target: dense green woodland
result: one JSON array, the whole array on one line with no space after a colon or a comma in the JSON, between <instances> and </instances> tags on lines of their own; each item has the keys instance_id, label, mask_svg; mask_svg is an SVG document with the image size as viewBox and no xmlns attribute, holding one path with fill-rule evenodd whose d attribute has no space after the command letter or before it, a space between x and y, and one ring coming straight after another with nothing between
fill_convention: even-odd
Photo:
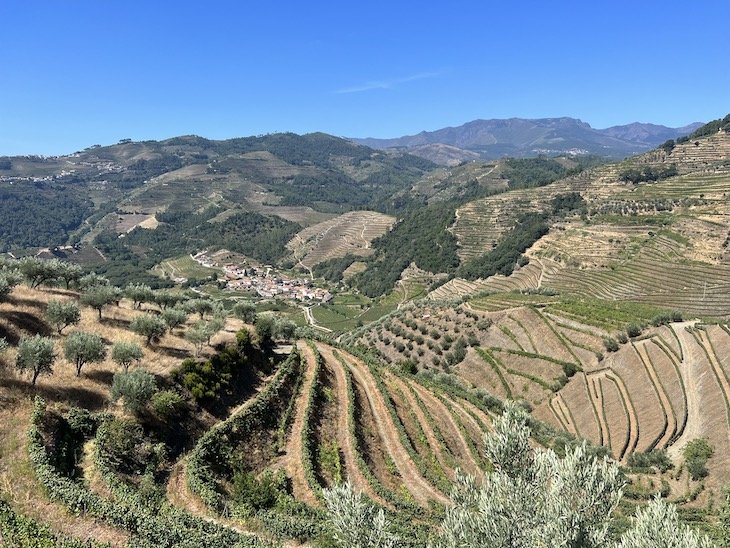
<instances>
[{"instance_id":1,"label":"dense green woodland","mask_svg":"<svg viewBox=\"0 0 730 548\"><path fill-rule=\"evenodd\" d=\"M403 270L413 262L421 269L431 272L451 272L459 266L456 237L446 229L454 222L456 204L448 202L426 206L410 212L387 234L373 242L373 246L377 251L375 258L369 262L367 270L356 277L354 282L361 291L371 297L381 295L391 290L399 278Z\"/></svg>"},{"instance_id":2,"label":"dense green woodland","mask_svg":"<svg viewBox=\"0 0 730 548\"><path fill-rule=\"evenodd\" d=\"M253 212L242 212L231 216L220 222L209 222L219 211L215 207L198 214L179 212L160 214L159 219L162 224L155 230L136 229L120 239L115 233L107 232L100 234L95 240L95 244L110 261L97 268L113 282L126 283L131 275L136 277L143 274L164 259L197 251L208 247L223 248L246 255L264 263L274 263L286 255L286 243L302 228L298 224L276 217L263 215Z\"/></svg>"},{"instance_id":3,"label":"dense green woodland","mask_svg":"<svg viewBox=\"0 0 730 548\"><path fill-rule=\"evenodd\" d=\"M524 214L518 221L515 227L509 232L504 237L493 249L481 256L470 260L460 267L457 274L465 279L474 280L481 278L486 278L495 274L501 274L505 276L509 276L523 253L539 239L549 231L549 226L546 214L535 214Z\"/></svg>"},{"instance_id":4,"label":"dense green woodland","mask_svg":"<svg viewBox=\"0 0 730 548\"><path fill-rule=\"evenodd\" d=\"M77 228L92 210L92 203L74 188L63 184L39 183L25 183L10 185L4 184L0 189L0 252L26 247L52 247L66 243L69 232Z\"/></svg>"}]
</instances>

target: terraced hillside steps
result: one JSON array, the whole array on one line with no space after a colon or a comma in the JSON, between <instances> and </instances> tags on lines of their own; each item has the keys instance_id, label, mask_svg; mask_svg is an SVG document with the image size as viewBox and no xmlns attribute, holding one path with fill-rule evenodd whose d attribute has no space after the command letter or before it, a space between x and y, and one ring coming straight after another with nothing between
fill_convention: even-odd
<instances>
[{"instance_id":1,"label":"terraced hillside steps","mask_svg":"<svg viewBox=\"0 0 730 548\"><path fill-rule=\"evenodd\" d=\"M385 452L389 455L398 471L403 483L417 502L424 507L429 507L432 500L446 505L449 499L433 487L421 475L406 449L402 446L396 426L392 422L388 408L379 391L372 373L366 364L351 356L344 356L345 361L353 376L354 381L360 385L367 396L368 402L374 415L377 429L385 446Z\"/></svg>"},{"instance_id":2,"label":"terraced hillside steps","mask_svg":"<svg viewBox=\"0 0 730 548\"><path fill-rule=\"evenodd\" d=\"M438 438L431 424L420 405L414 388L412 383L407 383L397 375L393 375L392 379L395 384L401 391L414 414L418 420L427 442L430 449L436 457L438 462L442 469L450 478L454 479L454 469L452 465L453 459L447 458L445 448Z\"/></svg>"},{"instance_id":3,"label":"terraced hillside steps","mask_svg":"<svg viewBox=\"0 0 730 548\"><path fill-rule=\"evenodd\" d=\"M391 505L375 492L358 466L356 441L350 434L354 429L350 423L351 416L348 411L343 410L338 416L337 435L338 444L342 452L345 473L347 478L355 488L366 494L370 499L384 507L392 509ZM334 355L332 347L322 344L317 344L318 350L334 373L335 377L335 390L338 401L343 402L348 402L348 381L344 366Z\"/></svg>"},{"instance_id":4,"label":"terraced hillside steps","mask_svg":"<svg viewBox=\"0 0 730 548\"><path fill-rule=\"evenodd\" d=\"M664 429L659 438L650 445L650 448L658 448L663 449L667 447L677 431L677 424L676 415L663 384L657 373L653 363L646 349L647 340L632 344L644 367L648 373L662 408L662 412L664 416Z\"/></svg>"},{"instance_id":5,"label":"terraced hillside steps","mask_svg":"<svg viewBox=\"0 0 730 548\"><path fill-rule=\"evenodd\" d=\"M473 456L470 448L455 419L442 401L431 393L416 383L414 383L413 388L432 413L436 415L439 423L443 426L442 431L454 441L448 446L457 459L462 463L461 467L468 473L477 477L484 475Z\"/></svg>"},{"instance_id":6,"label":"terraced hillside steps","mask_svg":"<svg viewBox=\"0 0 730 548\"><path fill-rule=\"evenodd\" d=\"M670 448L669 453L672 458L681 458L681 450L689 441L704 437L714 446L715 453L712 458L714 467L722 474L730 470L730 423L728 419L728 408L722 382L724 375L718 376L717 366L722 364L713 363L707 351L700 344L704 339L698 339L693 333L695 321L672 324L682 349L683 360L680 369L686 389L688 414L686 426L682 434ZM724 344L728 341L720 339L720 329L713 325L707 336L716 338L717 342ZM711 474L707 481L714 482L723 478L715 478Z\"/></svg>"},{"instance_id":7,"label":"terraced hillside steps","mask_svg":"<svg viewBox=\"0 0 730 548\"><path fill-rule=\"evenodd\" d=\"M313 351L306 343L299 341L297 347L305 362L303 381L296 399L293 419L290 432L284 450L284 454L280 463L291 480L292 491L295 498L308 504L314 506L319 504L319 500L309 484L305 473L303 464L304 454L302 444L302 431L307 428L306 419L308 415L308 407L311 403L310 394L316 379L317 367L317 361Z\"/></svg>"}]
</instances>

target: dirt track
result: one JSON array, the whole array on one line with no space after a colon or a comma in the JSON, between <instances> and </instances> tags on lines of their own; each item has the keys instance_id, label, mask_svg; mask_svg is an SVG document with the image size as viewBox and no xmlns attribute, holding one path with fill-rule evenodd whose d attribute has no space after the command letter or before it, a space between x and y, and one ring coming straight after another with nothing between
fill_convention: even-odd
<instances>
[{"instance_id":1,"label":"dirt track","mask_svg":"<svg viewBox=\"0 0 730 548\"><path fill-rule=\"evenodd\" d=\"M297 347L305 359L306 364L300 389L296 401L293 414L293 419L284 451L284 455L280 461L280 465L286 470L287 476L291 478L293 495L296 499L313 506L319 505L319 501L309 485L304 471L302 449L302 431L305 427L305 418L309 395L315 380L316 358L310 347L306 343L298 342Z\"/></svg>"}]
</instances>

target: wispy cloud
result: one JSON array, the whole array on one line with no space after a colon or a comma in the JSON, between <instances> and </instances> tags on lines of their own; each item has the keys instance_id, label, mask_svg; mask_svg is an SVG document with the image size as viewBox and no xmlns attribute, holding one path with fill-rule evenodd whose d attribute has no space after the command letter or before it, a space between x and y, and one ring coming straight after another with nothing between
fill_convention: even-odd
<instances>
[{"instance_id":1,"label":"wispy cloud","mask_svg":"<svg viewBox=\"0 0 730 548\"><path fill-rule=\"evenodd\" d=\"M420 80L434 78L440 76L443 72L423 72L399 78L386 80L370 81L357 85L335 90L333 93L338 94L349 94L381 89L383 90L392 89L402 84Z\"/></svg>"}]
</instances>

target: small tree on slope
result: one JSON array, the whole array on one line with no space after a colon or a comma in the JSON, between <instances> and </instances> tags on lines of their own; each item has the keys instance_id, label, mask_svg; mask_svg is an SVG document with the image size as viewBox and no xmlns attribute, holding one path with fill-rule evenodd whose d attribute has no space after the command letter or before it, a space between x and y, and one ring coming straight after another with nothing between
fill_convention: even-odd
<instances>
[{"instance_id":1,"label":"small tree on slope","mask_svg":"<svg viewBox=\"0 0 730 548\"><path fill-rule=\"evenodd\" d=\"M56 357L53 340L36 334L35 336L27 338L25 337L20 339L16 359L16 368L22 373L27 371L31 371L31 376L32 385L35 385L39 375L43 374L52 375L52 367Z\"/></svg>"},{"instance_id":2,"label":"small tree on slope","mask_svg":"<svg viewBox=\"0 0 730 548\"><path fill-rule=\"evenodd\" d=\"M354 548L388 548L396 545L396 538L388 532L388 525L383 510L377 509L362 499L362 494L354 491L349 483L324 490L324 496L334 537L340 546Z\"/></svg>"},{"instance_id":3,"label":"small tree on slope","mask_svg":"<svg viewBox=\"0 0 730 548\"><path fill-rule=\"evenodd\" d=\"M104 361L106 355L106 351L103 340L99 335L91 333L81 332L74 332L67 337L64 343L64 353L67 360L75 365L76 376L79 377L83 366L88 363Z\"/></svg>"}]
</instances>

